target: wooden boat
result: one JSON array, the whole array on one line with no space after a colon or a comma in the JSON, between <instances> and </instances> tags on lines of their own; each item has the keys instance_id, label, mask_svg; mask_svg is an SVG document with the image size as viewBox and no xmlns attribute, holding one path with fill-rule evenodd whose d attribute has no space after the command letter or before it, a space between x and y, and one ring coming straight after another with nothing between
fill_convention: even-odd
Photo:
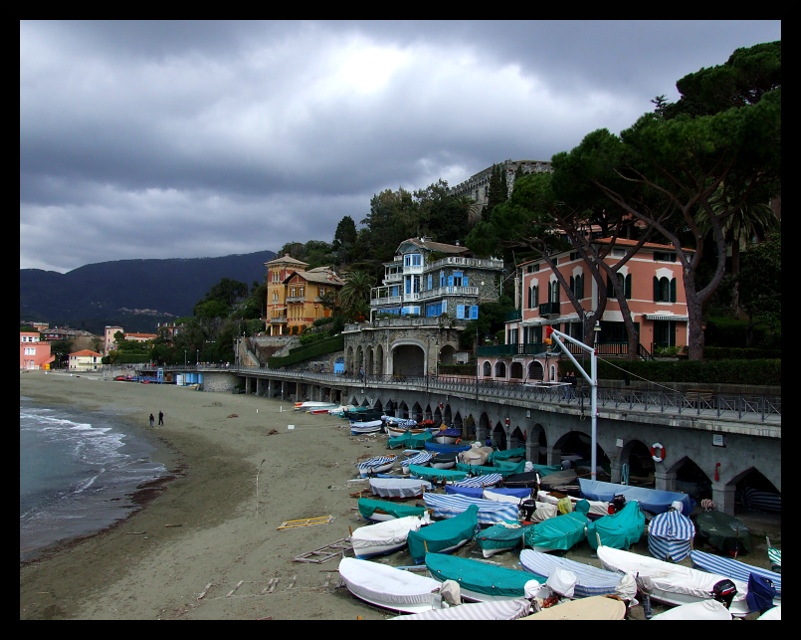
<instances>
[{"instance_id":1,"label":"wooden boat","mask_svg":"<svg viewBox=\"0 0 801 640\"><path fill-rule=\"evenodd\" d=\"M573 597L580 598L615 594L622 576L618 573L549 553L545 553L534 549L524 549L520 552L519 559L522 567L546 581L558 569L569 571L576 576Z\"/></svg>"},{"instance_id":2,"label":"wooden boat","mask_svg":"<svg viewBox=\"0 0 801 640\"><path fill-rule=\"evenodd\" d=\"M312 410L323 409L326 411L337 406L337 403L326 401L303 401L294 403L294 410L298 411L311 412Z\"/></svg>"},{"instance_id":3,"label":"wooden boat","mask_svg":"<svg viewBox=\"0 0 801 640\"><path fill-rule=\"evenodd\" d=\"M387 456L375 456L363 461L357 463L356 466L360 476L364 478L382 473L386 473L393 468L397 461L397 455L391 455Z\"/></svg>"},{"instance_id":4,"label":"wooden boat","mask_svg":"<svg viewBox=\"0 0 801 640\"><path fill-rule=\"evenodd\" d=\"M385 498L412 498L422 496L424 491L430 491L432 488L432 484L426 480L409 478L369 478L371 492L375 495Z\"/></svg>"},{"instance_id":5,"label":"wooden boat","mask_svg":"<svg viewBox=\"0 0 801 640\"><path fill-rule=\"evenodd\" d=\"M695 505L693 499L685 493L659 490L647 488L600 481L595 481L585 478L578 478L581 497L590 500L594 500L611 503L617 495L623 495L627 502L635 500L639 502L641 510L655 514L666 512L672 507L674 502L678 501L682 503L682 513L691 514Z\"/></svg>"},{"instance_id":6,"label":"wooden boat","mask_svg":"<svg viewBox=\"0 0 801 640\"><path fill-rule=\"evenodd\" d=\"M401 460L400 464L404 474L409 474L409 469L411 465L420 466L425 466L429 464L433 454L427 451L416 451L414 454Z\"/></svg>"},{"instance_id":7,"label":"wooden boat","mask_svg":"<svg viewBox=\"0 0 801 640\"><path fill-rule=\"evenodd\" d=\"M458 444L461 440L461 429L441 427L439 430L435 430L432 432L434 441L441 444Z\"/></svg>"},{"instance_id":8,"label":"wooden boat","mask_svg":"<svg viewBox=\"0 0 801 640\"><path fill-rule=\"evenodd\" d=\"M469 450L471 447L467 444L447 444L435 442L433 440L433 432L432 435L432 439L425 441L425 449L437 453L458 453Z\"/></svg>"},{"instance_id":9,"label":"wooden boat","mask_svg":"<svg viewBox=\"0 0 801 640\"><path fill-rule=\"evenodd\" d=\"M689 556L696 533L696 528L691 519L687 517L677 509L671 509L655 516L651 521L648 528L648 545L649 553L655 558L671 562L680 562Z\"/></svg>"},{"instance_id":10,"label":"wooden boat","mask_svg":"<svg viewBox=\"0 0 801 640\"><path fill-rule=\"evenodd\" d=\"M628 549L639 541L645 530L645 516L637 502L628 502L619 512L593 520L589 520L586 536L590 545L594 550L600 544L622 549Z\"/></svg>"},{"instance_id":11,"label":"wooden boat","mask_svg":"<svg viewBox=\"0 0 801 640\"><path fill-rule=\"evenodd\" d=\"M535 525L527 525L512 523L499 523L481 530L476 536L476 543L481 550L483 558L489 558L498 553L514 550L522 546L526 531Z\"/></svg>"},{"instance_id":12,"label":"wooden boat","mask_svg":"<svg viewBox=\"0 0 801 640\"><path fill-rule=\"evenodd\" d=\"M750 575L754 574L771 580L776 590L776 597L779 601L781 597L781 574L733 559L726 557L709 553L699 550L691 550L689 554L693 567L705 571L723 575L731 579L747 583Z\"/></svg>"},{"instance_id":13,"label":"wooden boat","mask_svg":"<svg viewBox=\"0 0 801 640\"><path fill-rule=\"evenodd\" d=\"M414 427L406 427L395 425L385 421L385 430L390 437L401 437L407 434L418 435L427 432L431 433L426 429L422 429Z\"/></svg>"},{"instance_id":14,"label":"wooden boat","mask_svg":"<svg viewBox=\"0 0 801 640\"><path fill-rule=\"evenodd\" d=\"M465 602L456 606L431 610L419 613L396 616L388 619L391 620L515 620L531 613L532 607L530 600L522 599L475 602Z\"/></svg>"},{"instance_id":15,"label":"wooden boat","mask_svg":"<svg viewBox=\"0 0 801 640\"><path fill-rule=\"evenodd\" d=\"M602 545L597 548L597 555L603 567L608 570L651 578L653 585L651 599L673 605L680 605L703 600L713 599L713 591L716 583L731 579L721 574L706 572L679 564L670 563L652 557ZM748 584L738 580L733 580L737 591L729 607L730 612L737 617L743 617L749 613L749 607L746 601Z\"/></svg>"},{"instance_id":16,"label":"wooden boat","mask_svg":"<svg viewBox=\"0 0 801 640\"><path fill-rule=\"evenodd\" d=\"M441 607L441 598L438 593L442 584L433 578L373 561L347 557L343 557L340 561L338 568L339 575L351 594L366 602L392 611L404 613L417 613Z\"/></svg>"},{"instance_id":17,"label":"wooden boat","mask_svg":"<svg viewBox=\"0 0 801 640\"><path fill-rule=\"evenodd\" d=\"M746 524L737 518L714 509L710 509L699 513L694 517L694 524L696 532L696 546L707 545L722 554L736 557L750 553L751 547L750 532Z\"/></svg>"},{"instance_id":18,"label":"wooden boat","mask_svg":"<svg viewBox=\"0 0 801 640\"><path fill-rule=\"evenodd\" d=\"M477 505L471 505L467 510L453 517L438 521L409 533L407 541L410 555L416 564L422 564L428 552L440 553L444 554L451 553L473 539L479 529L478 518L478 509Z\"/></svg>"},{"instance_id":19,"label":"wooden boat","mask_svg":"<svg viewBox=\"0 0 801 640\"><path fill-rule=\"evenodd\" d=\"M538 524L525 536L524 542L525 546L544 552L557 551L566 551L586 539L586 532L589 521L586 515L590 506L584 501L580 501L576 506L576 511L559 515Z\"/></svg>"},{"instance_id":20,"label":"wooden boat","mask_svg":"<svg viewBox=\"0 0 801 640\"><path fill-rule=\"evenodd\" d=\"M471 601L495 601L535 597L542 587L542 581L532 573L484 562L480 560L432 552L425 554L425 564L430 574L439 581L453 580L460 585L462 598Z\"/></svg>"},{"instance_id":21,"label":"wooden boat","mask_svg":"<svg viewBox=\"0 0 801 640\"><path fill-rule=\"evenodd\" d=\"M521 620L624 620L627 612L625 603L619 599L602 595L567 601L518 619Z\"/></svg>"},{"instance_id":22,"label":"wooden boat","mask_svg":"<svg viewBox=\"0 0 801 640\"><path fill-rule=\"evenodd\" d=\"M407 545L408 532L417 530L430 522L426 512L423 517L419 516L409 516L397 518L363 526L356 529L350 534L350 540L355 557L361 559L366 559L391 553L404 549Z\"/></svg>"},{"instance_id":23,"label":"wooden boat","mask_svg":"<svg viewBox=\"0 0 801 640\"><path fill-rule=\"evenodd\" d=\"M425 506L411 505L398 502L379 500L368 498L359 498L357 507L361 515L367 520L371 522L379 522L409 516L415 516L422 517L427 511Z\"/></svg>"},{"instance_id":24,"label":"wooden boat","mask_svg":"<svg viewBox=\"0 0 801 640\"><path fill-rule=\"evenodd\" d=\"M457 454L454 452L432 452L432 457L429 461L429 465L434 469L446 469L444 470L453 469L456 465L456 460ZM462 478L467 476L467 472L458 472L462 474Z\"/></svg>"},{"instance_id":25,"label":"wooden boat","mask_svg":"<svg viewBox=\"0 0 801 640\"><path fill-rule=\"evenodd\" d=\"M372 434L381 432L384 424L380 419L379 419L362 422L355 421L350 423L350 429L351 435L357 435Z\"/></svg>"},{"instance_id":26,"label":"wooden boat","mask_svg":"<svg viewBox=\"0 0 801 640\"><path fill-rule=\"evenodd\" d=\"M519 523L519 514L517 506L510 503L487 500L455 494L442 494L427 492L422 495L426 506L431 509L434 517L450 519L460 515L475 506L477 513L477 520L482 525L488 526L501 523Z\"/></svg>"}]
</instances>

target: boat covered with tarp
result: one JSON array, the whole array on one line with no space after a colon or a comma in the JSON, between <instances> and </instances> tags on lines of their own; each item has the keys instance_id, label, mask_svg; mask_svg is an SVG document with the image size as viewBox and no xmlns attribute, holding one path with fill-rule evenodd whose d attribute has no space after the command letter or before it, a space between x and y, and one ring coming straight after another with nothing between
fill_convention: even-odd
<instances>
[{"instance_id":1,"label":"boat covered with tarp","mask_svg":"<svg viewBox=\"0 0 801 640\"><path fill-rule=\"evenodd\" d=\"M505 522L496 524L481 530L476 536L476 543L481 550L484 558L488 558L497 553L513 550L522 546L524 535L534 524L527 525L515 523L507 523Z\"/></svg>"},{"instance_id":2,"label":"boat covered with tarp","mask_svg":"<svg viewBox=\"0 0 801 640\"><path fill-rule=\"evenodd\" d=\"M401 435L395 436L388 438L388 447L391 449L397 448L416 449L423 449L426 443L432 440L433 436L429 430L425 430L421 432L413 432L410 430Z\"/></svg>"},{"instance_id":3,"label":"boat covered with tarp","mask_svg":"<svg viewBox=\"0 0 801 640\"><path fill-rule=\"evenodd\" d=\"M648 525L648 548L651 555L661 560L676 562L680 562L687 558L691 550L696 533L696 528L691 519L684 515L681 511L681 503L676 502L676 507L655 516Z\"/></svg>"},{"instance_id":4,"label":"boat covered with tarp","mask_svg":"<svg viewBox=\"0 0 801 640\"><path fill-rule=\"evenodd\" d=\"M357 507L361 515L367 520L374 522L410 516L422 516L428 510L423 506L413 505L385 500L379 500L363 497L358 500Z\"/></svg>"},{"instance_id":5,"label":"boat covered with tarp","mask_svg":"<svg viewBox=\"0 0 801 640\"><path fill-rule=\"evenodd\" d=\"M709 572L726 576L734 580L739 580L747 583L750 575L754 574L769 579L773 584L776 590L776 598L781 599L781 574L730 558L698 550L690 550L690 557L693 567Z\"/></svg>"},{"instance_id":6,"label":"boat covered with tarp","mask_svg":"<svg viewBox=\"0 0 801 640\"><path fill-rule=\"evenodd\" d=\"M699 512L694 518L698 546L706 544L723 554L734 557L750 553L751 549L750 532L748 526L739 519L715 509Z\"/></svg>"},{"instance_id":7,"label":"boat covered with tarp","mask_svg":"<svg viewBox=\"0 0 801 640\"><path fill-rule=\"evenodd\" d=\"M433 516L437 518L452 518L464 512L474 505L478 510L477 517L480 524L486 526L506 522L519 523L519 512L517 506L513 504L455 494L442 494L427 492L422 496L428 508L433 510Z\"/></svg>"},{"instance_id":8,"label":"boat covered with tarp","mask_svg":"<svg viewBox=\"0 0 801 640\"><path fill-rule=\"evenodd\" d=\"M431 576L440 581L452 580L460 584L462 597L467 600L482 601L503 600L535 597L541 588L544 581L529 572L488 563L475 559L430 552L425 555L425 564Z\"/></svg>"},{"instance_id":9,"label":"boat covered with tarp","mask_svg":"<svg viewBox=\"0 0 801 640\"><path fill-rule=\"evenodd\" d=\"M577 577L574 586L573 597L578 598L615 594L622 577L619 573L600 568L589 564L569 559L555 554L547 553L533 549L523 549L519 556L521 566L526 570L531 572L546 581L557 570L569 571Z\"/></svg>"},{"instance_id":10,"label":"boat covered with tarp","mask_svg":"<svg viewBox=\"0 0 801 640\"><path fill-rule=\"evenodd\" d=\"M478 517L478 506L470 505L465 511L452 517L437 521L423 527L416 531L411 531L407 538L407 544L410 555L416 564L423 564L427 552L444 553L451 553L473 539L479 530Z\"/></svg>"},{"instance_id":11,"label":"boat covered with tarp","mask_svg":"<svg viewBox=\"0 0 801 640\"><path fill-rule=\"evenodd\" d=\"M589 504L583 499L576 504L575 510L548 519L538 524L525 535L524 546L543 551L566 551L586 539L586 532L589 521L587 514L589 510Z\"/></svg>"},{"instance_id":12,"label":"boat covered with tarp","mask_svg":"<svg viewBox=\"0 0 801 640\"><path fill-rule=\"evenodd\" d=\"M672 507L674 502L678 501L682 502L682 513L689 514L694 510L695 502L687 493L668 491L594 480L586 478L578 478L581 497L590 500L595 500L609 503L613 501L616 496L623 495L628 503L635 500L640 503L640 508L644 511L656 514L668 511Z\"/></svg>"},{"instance_id":13,"label":"boat covered with tarp","mask_svg":"<svg viewBox=\"0 0 801 640\"><path fill-rule=\"evenodd\" d=\"M592 549L597 549L599 543L616 548L628 549L639 541L645 530L645 515L641 510L638 501L627 502L618 512L589 521L587 528L587 539Z\"/></svg>"}]
</instances>

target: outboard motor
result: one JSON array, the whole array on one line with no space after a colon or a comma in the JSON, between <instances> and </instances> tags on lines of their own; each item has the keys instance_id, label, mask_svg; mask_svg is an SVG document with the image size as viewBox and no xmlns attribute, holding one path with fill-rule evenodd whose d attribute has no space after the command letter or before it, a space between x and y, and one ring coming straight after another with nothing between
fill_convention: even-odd
<instances>
[{"instance_id":1,"label":"outboard motor","mask_svg":"<svg viewBox=\"0 0 801 640\"><path fill-rule=\"evenodd\" d=\"M725 579L718 582L713 586L712 595L713 599L724 604L728 609L734 597L737 593L737 588L733 581L729 579Z\"/></svg>"},{"instance_id":2,"label":"outboard motor","mask_svg":"<svg viewBox=\"0 0 801 640\"><path fill-rule=\"evenodd\" d=\"M608 509L608 514L612 515L622 510L626 503L626 497L622 494L617 494L609 504Z\"/></svg>"},{"instance_id":3,"label":"outboard motor","mask_svg":"<svg viewBox=\"0 0 801 640\"><path fill-rule=\"evenodd\" d=\"M536 501L533 499L527 499L521 501L519 505L519 512L521 520L526 522L530 522L534 513L536 509Z\"/></svg>"}]
</instances>

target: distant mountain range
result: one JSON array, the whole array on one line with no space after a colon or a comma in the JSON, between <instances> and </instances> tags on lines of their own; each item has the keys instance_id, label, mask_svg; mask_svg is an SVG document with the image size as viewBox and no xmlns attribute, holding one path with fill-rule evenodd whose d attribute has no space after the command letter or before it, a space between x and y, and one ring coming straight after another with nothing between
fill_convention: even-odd
<instances>
[{"instance_id":1,"label":"distant mountain range","mask_svg":"<svg viewBox=\"0 0 801 640\"><path fill-rule=\"evenodd\" d=\"M180 317L192 315L193 306L216 284L225 278L245 283L250 288L254 282L263 283L266 272L265 263L277 257L274 252L265 251L248 254L231 255L217 258L122 260L87 265L64 274L36 269L20 269L20 322L47 322L50 326L69 327L86 330L101 336L106 325L120 325L128 332L155 332L158 322L171 322Z\"/></svg>"}]
</instances>

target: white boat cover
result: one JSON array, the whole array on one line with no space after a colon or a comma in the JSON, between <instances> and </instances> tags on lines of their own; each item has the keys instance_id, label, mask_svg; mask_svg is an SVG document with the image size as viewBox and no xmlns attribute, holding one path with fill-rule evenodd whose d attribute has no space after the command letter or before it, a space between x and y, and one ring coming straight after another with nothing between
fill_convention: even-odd
<instances>
[{"instance_id":1,"label":"white boat cover","mask_svg":"<svg viewBox=\"0 0 801 640\"><path fill-rule=\"evenodd\" d=\"M404 615L388 618L392 620L514 620L531 613L531 605L528 599L518 599L516 600L480 602L470 602L447 608L432 610L414 614Z\"/></svg>"},{"instance_id":2,"label":"white boat cover","mask_svg":"<svg viewBox=\"0 0 801 640\"><path fill-rule=\"evenodd\" d=\"M363 559L401 549L406 546L409 532L419 530L425 523L423 517L415 516L407 516L360 527L353 531L350 538L355 557Z\"/></svg>"},{"instance_id":3,"label":"white boat cover","mask_svg":"<svg viewBox=\"0 0 801 640\"><path fill-rule=\"evenodd\" d=\"M345 557L340 560L338 570L341 578L351 593L362 600L394 611L414 613L432 609L440 603L439 591L441 583L435 579L402 569L367 560Z\"/></svg>"},{"instance_id":4,"label":"white boat cover","mask_svg":"<svg viewBox=\"0 0 801 640\"><path fill-rule=\"evenodd\" d=\"M670 604L679 605L702 600L712 599L713 588L716 583L727 578L727 576L707 572L628 551L600 545L597 550L597 555L603 566L608 570L650 577L654 586L653 599ZM749 614L749 607L746 601L748 585L742 581L734 580L737 592L730 606L731 614L740 617Z\"/></svg>"},{"instance_id":5,"label":"white boat cover","mask_svg":"<svg viewBox=\"0 0 801 640\"><path fill-rule=\"evenodd\" d=\"M536 613L520 618L520 620L624 620L626 613L626 604L621 600L605 596L594 596L591 597L568 601L542 610Z\"/></svg>"},{"instance_id":6,"label":"white boat cover","mask_svg":"<svg viewBox=\"0 0 801 640\"><path fill-rule=\"evenodd\" d=\"M430 491L432 488L432 484L425 480L408 478L370 478L369 481L372 494L387 498L411 498L420 496L425 491Z\"/></svg>"},{"instance_id":7,"label":"white boat cover","mask_svg":"<svg viewBox=\"0 0 801 640\"><path fill-rule=\"evenodd\" d=\"M622 577L616 572L596 567L592 565L576 561L560 556L531 549L523 549L519 555L521 566L526 570L547 579L556 571L560 569L570 571L576 578L573 596L577 598L615 594Z\"/></svg>"},{"instance_id":8,"label":"white boat cover","mask_svg":"<svg viewBox=\"0 0 801 640\"><path fill-rule=\"evenodd\" d=\"M519 514L517 506L509 503L473 498L456 494L437 494L425 492L423 496L426 506L433 509L433 516L441 518L451 518L466 511L472 505L476 505L478 509L478 523L484 525L492 525L504 522L519 522Z\"/></svg>"},{"instance_id":9,"label":"white boat cover","mask_svg":"<svg viewBox=\"0 0 801 640\"><path fill-rule=\"evenodd\" d=\"M697 602L676 606L664 612L654 615L650 620L732 620L732 615L724 604L715 600L705 600Z\"/></svg>"}]
</instances>

